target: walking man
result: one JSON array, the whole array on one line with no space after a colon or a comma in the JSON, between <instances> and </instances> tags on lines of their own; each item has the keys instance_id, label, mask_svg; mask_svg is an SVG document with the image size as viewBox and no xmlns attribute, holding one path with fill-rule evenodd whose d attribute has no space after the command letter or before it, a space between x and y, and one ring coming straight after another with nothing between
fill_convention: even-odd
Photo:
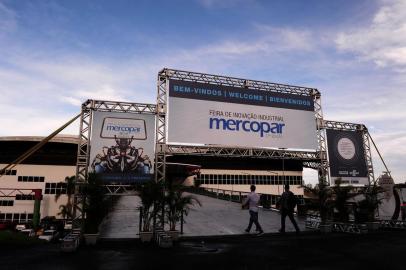
<instances>
[{"instance_id":1,"label":"walking man","mask_svg":"<svg viewBox=\"0 0 406 270\"><path fill-rule=\"evenodd\" d=\"M260 196L255 192L256 188L255 184L250 186L251 193L249 193L247 197L247 201L244 203L249 206L249 211L250 217L249 224L245 232L249 233L251 229L253 223L255 224L257 232L258 231L259 231L258 235L262 235L264 233L258 221L258 205L260 198Z\"/></svg>"},{"instance_id":2,"label":"walking man","mask_svg":"<svg viewBox=\"0 0 406 270\"><path fill-rule=\"evenodd\" d=\"M278 204L280 208L281 220L281 227L279 231L281 233L285 233L285 221L287 215L296 229L296 233L297 233L301 232L295 220L293 215L294 209L297 203L297 200L294 194L289 190L290 188L288 184L285 185L285 190L281 196L280 201L276 204Z\"/></svg>"}]
</instances>

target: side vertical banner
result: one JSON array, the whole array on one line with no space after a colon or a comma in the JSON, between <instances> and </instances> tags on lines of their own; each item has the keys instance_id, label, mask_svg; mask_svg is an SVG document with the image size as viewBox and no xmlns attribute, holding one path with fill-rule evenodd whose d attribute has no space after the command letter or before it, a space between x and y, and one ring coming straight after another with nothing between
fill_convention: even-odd
<instances>
[{"instance_id":1,"label":"side vertical banner","mask_svg":"<svg viewBox=\"0 0 406 270\"><path fill-rule=\"evenodd\" d=\"M368 174L365 157L365 151L363 143L362 133L355 131L347 131L327 129L328 156L329 160L331 183L335 184L336 179L341 178L343 184L359 184L364 185L368 184Z\"/></svg>"}]
</instances>

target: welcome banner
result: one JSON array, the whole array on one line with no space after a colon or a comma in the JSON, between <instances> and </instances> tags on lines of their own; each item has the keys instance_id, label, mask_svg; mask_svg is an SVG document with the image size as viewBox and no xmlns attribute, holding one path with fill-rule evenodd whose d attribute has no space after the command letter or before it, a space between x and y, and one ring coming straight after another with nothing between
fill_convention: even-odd
<instances>
[{"instance_id":1,"label":"welcome banner","mask_svg":"<svg viewBox=\"0 0 406 270\"><path fill-rule=\"evenodd\" d=\"M309 96L298 95L248 89L226 86L175 80L170 80L169 85L167 129L167 144L195 144L263 148L285 148L311 150L315 150L317 146L316 127L313 98Z\"/></svg>"}]
</instances>

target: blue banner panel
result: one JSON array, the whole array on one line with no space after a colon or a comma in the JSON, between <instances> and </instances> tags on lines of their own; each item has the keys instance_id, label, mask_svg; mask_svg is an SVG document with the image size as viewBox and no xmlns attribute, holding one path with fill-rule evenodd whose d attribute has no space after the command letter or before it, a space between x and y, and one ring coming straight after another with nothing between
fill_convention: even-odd
<instances>
[{"instance_id":1,"label":"blue banner panel","mask_svg":"<svg viewBox=\"0 0 406 270\"><path fill-rule=\"evenodd\" d=\"M227 86L176 80L170 80L169 87L169 96L174 97L191 99L213 101L251 105L299 110L310 111L314 111L314 102L312 96L306 96L259 90L254 90L250 89Z\"/></svg>"}]
</instances>

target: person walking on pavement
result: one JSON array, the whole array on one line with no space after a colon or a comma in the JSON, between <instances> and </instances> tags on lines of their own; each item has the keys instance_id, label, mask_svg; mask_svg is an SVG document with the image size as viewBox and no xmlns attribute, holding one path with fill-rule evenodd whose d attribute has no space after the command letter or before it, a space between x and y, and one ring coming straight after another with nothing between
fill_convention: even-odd
<instances>
[{"instance_id":1,"label":"person walking on pavement","mask_svg":"<svg viewBox=\"0 0 406 270\"><path fill-rule=\"evenodd\" d=\"M296 229L296 233L297 233L301 232L294 218L293 212L295 207L297 203L297 200L294 194L289 190L290 188L288 184L285 185L285 190L281 196L277 204L278 207L279 205L281 217L281 227L279 231L281 233L285 233L285 221L287 215Z\"/></svg>"},{"instance_id":2,"label":"person walking on pavement","mask_svg":"<svg viewBox=\"0 0 406 270\"><path fill-rule=\"evenodd\" d=\"M256 188L256 186L251 184L250 188L251 192L248 194L247 199L245 203L248 206L249 210L250 217L249 224L245 232L249 233L251 229L253 223L255 224L257 232L258 231L259 231L258 235L262 235L264 233L258 221L258 205L260 198L260 196L255 192Z\"/></svg>"}]
</instances>

